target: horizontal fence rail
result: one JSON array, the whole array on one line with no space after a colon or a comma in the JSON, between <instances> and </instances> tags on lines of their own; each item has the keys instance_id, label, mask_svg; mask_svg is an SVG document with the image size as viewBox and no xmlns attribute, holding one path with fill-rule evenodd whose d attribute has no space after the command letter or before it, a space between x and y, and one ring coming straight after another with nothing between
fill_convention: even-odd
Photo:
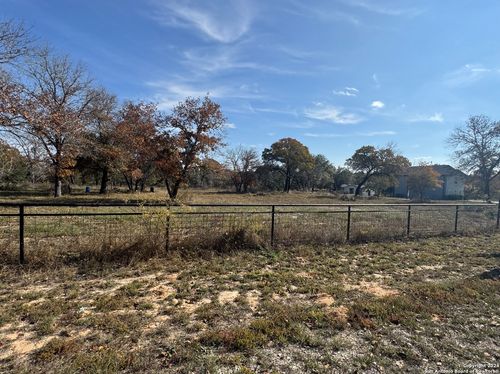
<instances>
[{"instance_id":1,"label":"horizontal fence rail","mask_svg":"<svg viewBox=\"0 0 500 374\"><path fill-rule=\"evenodd\" d=\"M34 203L0 203L0 255L8 256L17 251L18 260L22 264L36 251L55 251L63 255L70 253L77 255L82 248L91 248L97 251L101 248L107 248L152 246L162 250L179 247L232 244L250 237L258 243L275 245L339 243L349 241L364 241L460 233L486 232L500 229L500 205L490 203L472 204L193 204L180 206L155 203Z\"/></svg>"}]
</instances>

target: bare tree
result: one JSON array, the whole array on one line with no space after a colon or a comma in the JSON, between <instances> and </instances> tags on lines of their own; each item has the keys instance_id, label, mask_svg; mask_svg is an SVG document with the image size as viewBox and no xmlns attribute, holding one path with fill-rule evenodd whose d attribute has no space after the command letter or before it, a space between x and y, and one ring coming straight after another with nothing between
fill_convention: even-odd
<instances>
[{"instance_id":1,"label":"bare tree","mask_svg":"<svg viewBox=\"0 0 500 374\"><path fill-rule=\"evenodd\" d=\"M0 90L0 126L15 136L38 143L43 147L51 166L54 185L54 196L62 196L61 181L70 174L75 163L77 154L81 148L84 137L85 124L88 119L90 103L95 99L96 93L87 74L81 65L72 63L67 56L55 56L46 50L30 59L26 65L23 77L16 82L9 82L9 88Z\"/></svg>"},{"instance_id":2,"label":"bare tree","mask_svg":"<svg viewBox=\"0 0 500 374\"><path fill-rule=\"evenodd\" d=\"M487 198L491 197L490 185L492 180L500 174L500 122L494 122L484 115L470 116L464 127L456 128L448 139L449 144L455 148L454 156L458 163L459 167L468 172L472 172L478 175L480 182L481 191Z\"/></svg>"},{"instance_id":3,"label":"bare tree","mask_svg":"<svg viewBox=\"0 0 500 374\"><path fill-rule=\"evenodd\" d=\"M30 52L32 42L28 31L22 23L17 23L12 20L7 20L5 21L0 21L0 64L5 64L11 62L20 57L26 55Z\"/></svg>"},{"instance_id":4,"label":"bare tree","mask_svg":"<svg viewBox=\"0 0 500 374\"><path fill-rule=\"evenodd\" d=\"M234 149L229 150L226 155L226 165L231 171L231 179L237 192L247 193L249 187L256 182L256 176L255 172L260 164L260 159L258 153L253 149L249 148L247 149L240 146Z\"/></svg>"}]
</instances>

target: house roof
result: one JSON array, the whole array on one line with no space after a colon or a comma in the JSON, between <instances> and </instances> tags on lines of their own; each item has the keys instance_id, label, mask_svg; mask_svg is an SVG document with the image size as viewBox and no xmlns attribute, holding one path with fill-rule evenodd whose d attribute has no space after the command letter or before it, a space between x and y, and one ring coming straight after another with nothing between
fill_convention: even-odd
<instances>
[{"instance_id":1,"label":"house roof","mask_svg":"<svg viewBox=\"0 0 500 374\"><path fill-rule=\"evenodd\" d=\"M449 165L441 164L437 164L433 165L430 165L434 170L442 176L450 176L457 175L465 177L467 177L467 175L461 171ZM409 171L413 169L421 168L423 166L413 166L408 168L404 171L403 175L408 175Z\"/></svg>"}]
</instances>

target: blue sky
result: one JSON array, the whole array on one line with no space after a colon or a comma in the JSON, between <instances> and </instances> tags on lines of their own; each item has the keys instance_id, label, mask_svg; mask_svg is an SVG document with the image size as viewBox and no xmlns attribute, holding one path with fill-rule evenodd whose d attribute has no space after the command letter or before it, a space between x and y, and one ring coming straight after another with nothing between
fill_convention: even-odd
<instances>
[{"instance_id":1,"label":"blue sky","mask_svg":"<svg viewBox=\"0 0 500 374\"><path fill-rule=\"evenodd\" d=\"M222 0L200 1L136 0L0 0L0 17L21 19L31 26L34 34L57 50L84 62L97 82L116 94L119 98L153 100L166 110L186 96L199 96L208 93L221 104L228 119L227 144L253 146L261 150L280 138L288 136L296 138L308 146L313 153L324 153L335 165L343 164L356 148L366 144L382 145L395 141L399 150L413 161L452 162L445 140L452 128L463 123L470 114L484 114L500 120L500 0L420 0L332 0L328 1L272 0Z\"/></svg>"}]
</instances>

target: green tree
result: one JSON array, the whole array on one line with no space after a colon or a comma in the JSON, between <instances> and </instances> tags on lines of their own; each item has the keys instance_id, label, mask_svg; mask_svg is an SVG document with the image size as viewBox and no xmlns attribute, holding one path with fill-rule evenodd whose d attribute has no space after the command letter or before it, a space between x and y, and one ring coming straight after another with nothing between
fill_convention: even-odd
<instances>
[{"instance_id":1,"label":"green tree","mask_svg":"<svg viewBox=\"0 0 500 374\"><path fill-rule=\"evenodd\" d=\"M334 176L333 174L335 190L340 190L342 185L347 184L351 184L353 180L353 174L348 168L342 167L336 167L334 171Z\"/></svg>"},{"instance_id":2,"label":"green tree","mask_svg":"<svg viewBox=\"0 0 500 374\"><path fill-rule=\"evenodd\" d=\"M359 180L356 188L355 195L358 196L361 192L361 188L374 177L385 177L394 179L403 169L410 166L409 160L404 156L396 154L393 146L390 145L386 147L378 149L373 146L364 146L360 148L346 161L346 165L351 168L354 172L359 174Z\"/></svg>"},{"instance_id":3,"label":"green tree","mask_svg":"<svg viewBox=\"0 0 500 374\"><path fill-rule=\"evenodd\" d=\"M13 185L25 181L28 173L26 160L17 149L0 140L0 186L6 186Z\"/></svg>"},{"instance_id":4,"label":"green tree","mask_svg":"<svg viewBox=\"0 0 500 374\"><path fill-rule=\"evenodd\" d=\"M302 172L311 170L314 164L314 159L307 147L295 139L291 138L284 138L272 144L270 148L264 149L262 156L264 163L283 175L284 179L283 192L289 192L290 190L293 179Z\"/></svg>"},{"instance_id":5,"label":"green tree","mask_svg":"<svg viewBox=\"0 0 500 374\"><path fill-rule=\"evenodd\" d=\"M335 169L328 159L324 155L320 154L314 156L313 166L310 172L309 184L313 192L316 189L329 189L333 187L334 183L334 179Z\"/></svg>"}]
</instances>

